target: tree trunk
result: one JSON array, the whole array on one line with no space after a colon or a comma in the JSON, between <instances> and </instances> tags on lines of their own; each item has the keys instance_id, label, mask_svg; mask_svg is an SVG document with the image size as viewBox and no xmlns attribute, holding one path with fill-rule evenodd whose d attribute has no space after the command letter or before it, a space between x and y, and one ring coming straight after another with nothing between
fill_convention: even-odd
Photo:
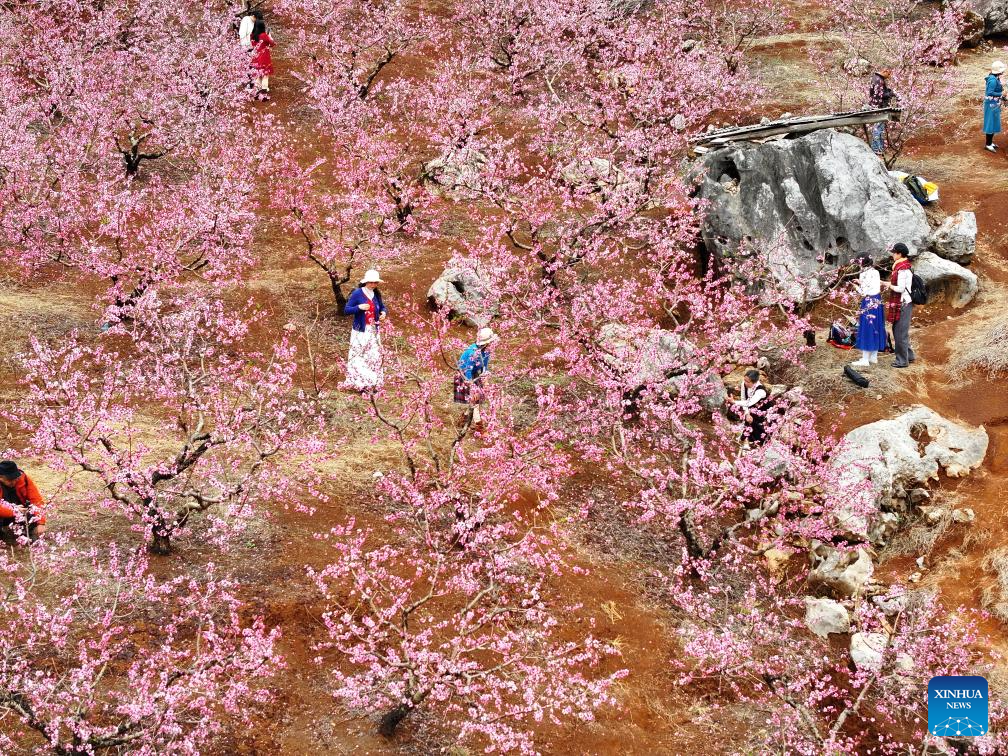
<instances>
[{"instance_id":1,"label":"tree trunk","mask_svg":"<svg viewBox=\"0 0 1008 756\"><path fill-rule=\"evenodd\" d=\"M171 554L170 536L166 534L154 533L151 540L148 545L149 552L156 555L165 556Z\"/></svg>"},{"instance_id":2,"label":"tree trunk","mask_svg":"<svg viewBox=\"0 0 1008 756\"><path fill-rule=\"evenodd\" d=\"M413 707L401 704L385 714L380 721L378 729L379 734L386 737L392 737L396 729L403 719L409 714Z\"/></svg>"},{"instance_id":3,"label":"tree trunk","mask_svg":"<svg viewBox=\"0 0 1008 756\"><path fill-rule=\"evenodd\" d=\"M343 315L347 303L347 299L343 292L342 285L345 281L341 280L339 276L330 272L329 275L334 296L336 303L338 314Z\"/></svg>"}]
</instances>

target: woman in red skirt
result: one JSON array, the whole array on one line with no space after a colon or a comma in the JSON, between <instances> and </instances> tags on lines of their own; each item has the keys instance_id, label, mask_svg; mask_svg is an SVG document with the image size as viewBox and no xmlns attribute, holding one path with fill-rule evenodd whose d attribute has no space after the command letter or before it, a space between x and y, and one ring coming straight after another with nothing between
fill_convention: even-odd
<instances>
[{"instance_id":1,"label":"woman in red skirt","mask_svg":"<svg viewBox=\"0 0 1008 756\"><path fill-rule=\"evenodd\" d=\"M251 36L253 45L252 50L253 54L252 61L253 70L258 74L259 90L257 94L257 100L269 100L269 78L273 71L273 64L270 49L276 44L266 31L265 24L261 19L257 19Z\"/></svg>"}]
</instances>

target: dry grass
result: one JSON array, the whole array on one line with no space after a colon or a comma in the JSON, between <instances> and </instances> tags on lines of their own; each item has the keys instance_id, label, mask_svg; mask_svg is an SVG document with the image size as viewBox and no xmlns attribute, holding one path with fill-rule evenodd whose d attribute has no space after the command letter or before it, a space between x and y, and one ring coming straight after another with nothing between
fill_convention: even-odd
<instances>
[{"instance_id":1,"label":"dry grass","mask_svg":"<svg viewBox=\"0 0 1008 756\"><path fill-rule=\"evenodd\" d=\"M891 559L909 555L922 556L930 555L936 545L947 532L953 523L951 506L945 506L938 522L932 525L923 517L918 518L909 527L899 530L882 551L880 555L880 562L883 563Z\"/></svg>"},{"instance_id":2,"label":"dry grass","mask_svg":"<svg viewBox=\"0 0 1008 756\"><path fill-rule=\"evenodd\" d=\"M950 373L957 379L961 379L966 371L979 370L994 378L1008 374L1008 316L1003 314L993 318L982 328L975 331L961 334L961 342L955 353L949 366Z\"/></svg>"},{"instance_id":3,"label":"dry grass","mask_svg":"<svg viewBox=\"0 0 1008 756\"><path fill-rule=\"evenodd\" d=\"M993 573L995 579L994 583L983 587L982 594L982 603L991 613L1003 622L1008 623L1008 546L1002 546L987 554L981 563L985 572Z\"/></svg>"}]
</instances>

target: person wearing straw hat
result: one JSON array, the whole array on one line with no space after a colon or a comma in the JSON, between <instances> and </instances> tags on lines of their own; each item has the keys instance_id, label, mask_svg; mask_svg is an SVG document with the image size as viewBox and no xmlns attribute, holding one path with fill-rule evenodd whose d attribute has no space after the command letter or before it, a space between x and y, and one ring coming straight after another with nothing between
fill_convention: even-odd
<instances>
[{"instance_id":1,"label":"person wearing straw hat","mask_svg":"<svg viewBox=\"0 0 1008 756\"><path fill-rule=\"evenodd\" d=\"M353 317L347 367L347 385L359 391L373 390L381 385L383 381L381 346L379 327L387 319L387 312L376 284L383 283L377 270L368 269L362 279L359 287L352 292L346 303L344 313Z\"/></svg>"},{"instance_id":2,"label":"person wearing straw hat","mask_svg":"<svg viewBox=\"0 0 1008 756\"><path fill-rule=\"evenodd\" d=\"M1006 69L1005 63L996 60L991 66L991 72L985 79L986 84L983 114L983 128L986 140L985 149L991 152L996 152L998 148L993 142L994 135L1001 132L1001 108L1003 96L1003 88L1000 77Z\"/></svg>"},{"instance_id":3,"label":"person wearing straw hat","mask_svg":"<svg viewBox=\"0 0 1008 756\"><path fill-rule=\"evenodd\" d=\"M479 404L482 400L482 380L488 373L490 361L490 347L500 339L490 327L482 327L477 334L476 341L463 352L458 361L458 373L455 378L454 397L455 401L472 407L472 423L481 423Z\"/></svg>"}]
</instances>

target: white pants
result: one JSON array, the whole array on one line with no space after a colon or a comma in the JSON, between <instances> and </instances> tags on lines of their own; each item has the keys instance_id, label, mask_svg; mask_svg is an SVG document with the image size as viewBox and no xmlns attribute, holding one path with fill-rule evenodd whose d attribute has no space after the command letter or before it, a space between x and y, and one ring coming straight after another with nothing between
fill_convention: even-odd
<instances>
[{"instance_id":1,"label":"white pants","mask_svg":"<svg viewBox=\"0 0 1008 756\"><path fill-rule=\"evenodd\" d=\"M347 384L358 390L379 387L383 382L383 374L380 335L374 325L368 325L363 333L351 328L351 334L347 367Z\"/></svg>"}]
</instances>

